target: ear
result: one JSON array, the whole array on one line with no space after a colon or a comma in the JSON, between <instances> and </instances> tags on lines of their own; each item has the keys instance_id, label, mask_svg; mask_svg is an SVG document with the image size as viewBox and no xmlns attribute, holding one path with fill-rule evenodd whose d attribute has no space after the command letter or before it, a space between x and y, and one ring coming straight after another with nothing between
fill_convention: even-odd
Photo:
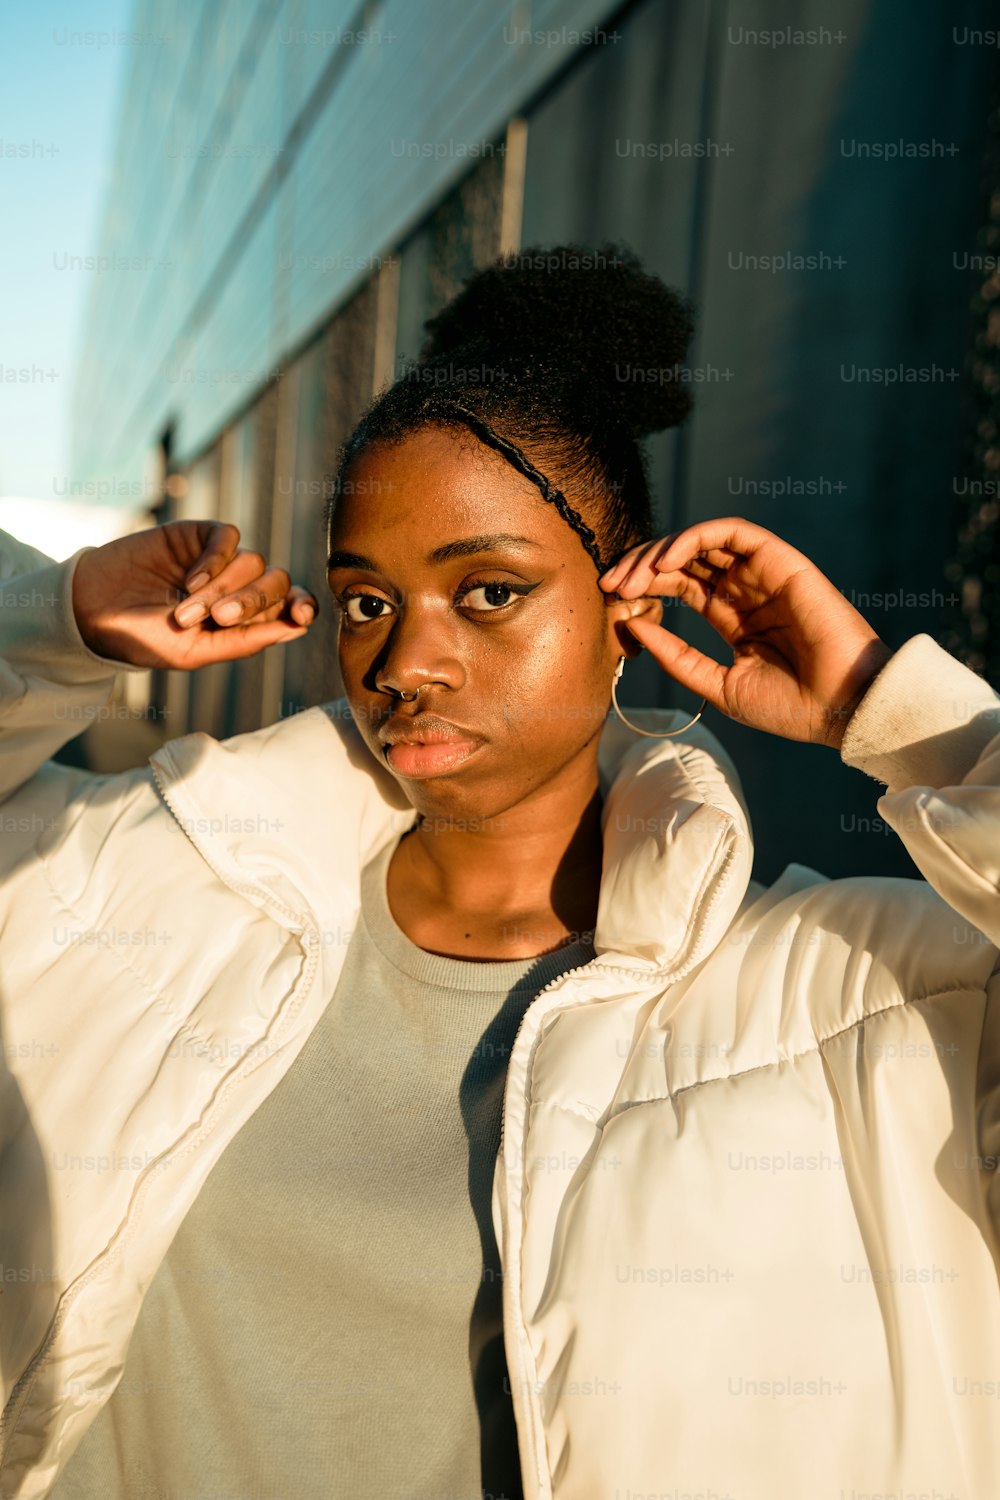
<instances>
[{"instance_id":1,"label":"ear","mask_svg":"<svg viewBox=\"0 0 1000 1500\"><path fill-rule=\"evenodd\" d=\"M609 609L617 655L623 654L630 658L638 657L643 647L627 627L625 623L628 619L640 616L655 624L661 624L663 609L663 598L657 595L650 595L628 600L616 600L611 603Z\"/></svg>"}]
</instances>

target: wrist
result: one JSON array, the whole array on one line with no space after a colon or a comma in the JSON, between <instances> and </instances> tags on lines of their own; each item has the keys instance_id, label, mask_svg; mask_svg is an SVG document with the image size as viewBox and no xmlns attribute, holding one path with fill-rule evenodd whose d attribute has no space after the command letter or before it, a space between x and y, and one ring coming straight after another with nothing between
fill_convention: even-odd
<instances>
[{"instance_id":1,"label":"wrist","mask_svg":"<svg viewBox=\"0 0 1000 1500\"><path fill-rule=\"evenodd\" d=\"M90 651L99 656L105 655L98 632L92 626L87 605L89 594L89 575L91 567L90 558L97 548L91 547L82 552L77 561L72 573L70 596L70 604L77 631L84 644Z\"/></svg>"},{"instance_id":2,"label":"wrist","mask_svg":"<svg viewBox=\"0 0 1000 1500\"><path fill-rule=\"evenodd\" d=\"M864 650L852 675L855 685L852 695L842 704L830 711L830 723L824 742L839 753L851 718L876 678L894 654L894 650L876 636Z\"/></svg>"}]
</instances>

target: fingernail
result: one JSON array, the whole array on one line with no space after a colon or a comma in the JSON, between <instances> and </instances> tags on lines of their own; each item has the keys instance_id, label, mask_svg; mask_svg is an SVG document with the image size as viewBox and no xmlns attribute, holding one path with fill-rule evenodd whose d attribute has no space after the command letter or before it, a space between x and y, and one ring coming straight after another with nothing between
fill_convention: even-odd
<instances>
[{"instance_id":1,"label":"fingernail","mask_svg":"<svg viewBox=\"0 0 1000 1500\"><path fill-rule=\"evenodd\" d=\"M203 600L189 600L178 606L175 611L175 619L179 625L184 626L194 623L207 613L207 606Z\"/></svg>"},{"instance_id":2,"label":"fingernail","mask_svg":"<svg viewBox=\"0 0 1000 1500\"><path fill-rule=\"evenodd\" d=\"M298 617L304 622L311 622L315 615L315 610L311 604L301 604L298 608Z\"/></svg>"},{"instance_id":3,"label":"fingernail","mask_svg":"<svg viewBox=\"0 0 1000 1500\"><path fill-rule=\"evenodd\" d=\"M209 577L208 573L204 571L200 571L188 580L186 585L188 592L193 592L209 581Z\"/></svg>"},{"instance_id":4,"label":"fingernail","mask_svg":"<svg viewBox=\"0 0 1000 1500\"><path fill-rule=\"evenodd\" d=\"M223 602L214 608L214 618L221 623L229 623L239 618L243 612L242 607L239 601L230 599Z\"/></svg>"}]
</instances>

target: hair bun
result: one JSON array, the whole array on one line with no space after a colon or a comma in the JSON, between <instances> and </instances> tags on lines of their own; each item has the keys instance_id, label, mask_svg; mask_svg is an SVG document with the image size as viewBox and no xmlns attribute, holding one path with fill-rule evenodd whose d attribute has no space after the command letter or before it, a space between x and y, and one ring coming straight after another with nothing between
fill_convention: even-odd
<instances>
[{"instance_id":1,"label":"hair bun","mask_svg":"<svg viewBox=\"0 0 1000 1500\"><path fill-rule=\"evenodd\" d=\"M542 367L566 389L567 407L593 431L620 428L635 438L683 423L693 405L689 385L683 379L682 363L694 332L693 303L644 270L635 252L623 242L606 242L594 249L571 243L550 247L533 246L502 258L468 278L452 302L424 324L428 334L419 358L423 366L491 360L523 378Z\"/></svg>"}]
</instances>

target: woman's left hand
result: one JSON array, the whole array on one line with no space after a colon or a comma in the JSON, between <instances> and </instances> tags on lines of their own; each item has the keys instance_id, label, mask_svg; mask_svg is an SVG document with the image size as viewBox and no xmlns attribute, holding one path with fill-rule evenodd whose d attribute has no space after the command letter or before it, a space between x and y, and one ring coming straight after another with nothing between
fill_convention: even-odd
<instances>
[{"instance_id":1,"label":"woman's left hand","mask_svg":"<svg viewBox=\"0 0 1000 1500\"><path fill-rule=\"evenodd\" d=\"M601 587L628 600L649 595L675 595L702 615L732 650L735 658L729 667L718 664L661 626L637 617L623 622L670 676L732 719L786 738L840 748L848 720L875 675L894 654L864 618L809 559L769 530L738 517L710 519L630 549L598 580Z\"/></svg>"}]
</instances>

